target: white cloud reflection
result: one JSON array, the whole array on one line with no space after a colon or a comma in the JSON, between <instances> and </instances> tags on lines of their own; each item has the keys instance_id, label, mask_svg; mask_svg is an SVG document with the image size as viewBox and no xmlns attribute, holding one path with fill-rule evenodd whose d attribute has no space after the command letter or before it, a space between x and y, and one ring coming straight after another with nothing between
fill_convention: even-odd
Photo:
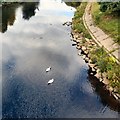
<instances>
[{"instance_id":1,"label":"white cloud reflection","mask_svg":"<svg viewBox=\"0 0 120 120\"><path fill-rule=\"evenodd\" d=\"M59 69L56 69L56 73L61 71L61 73L70 78L72 74L68 75L67 74L68 71L63 71L60 64L57 61L51 60L54 58L47 58L49 51L53 52L53 54L51 53L50 52L51 56L55 54L59 56L64 56L63 61L63 63L65 58L68 62L72 59L72 55L70 53L69 48L68 49L68 51L66 51L66 46L67 47L72 47L67 45L71 43L69 41L68 43L69 37L68 35L66 38L66 34L68 34L68 30L61 24L69 20L73 17L73 12L71 11L71 7L66 6L65 3L60 4L60 1L47 1L47 5L45 0L41 1L40 0L40 4L39 11L36 11L36 15L28 20L30 21L24 20L23 21L21 14L22 14L21 10L22 8L21 7L17 9L16 16L16 20L13 27L9 27L7 32L3 35L3 42L4 50L3 52L4 56L3 60L8 62L9 57L13 56L17 56L18 58L17 57L16 68L18 65L18 68L31 69L32 64L37 64L33 61L39 60L38 63L41 62L47 66L47 63L49 66L48 59L49 61L53 61L56 63L56 67L59 64ZM74 74L75 67L72 63L68 69L72 71ZM29 56L32 57L31 63L27 66L26 65L28 64L23 64L30 60ZM48 50L48 53L44 54L44 49ZM22 63L18 63L23 60L21 59L26 60ZM67 53L63 53L65 50L66 52ZM39 61L40 58L42 60L40 61ZM38 52L42 51L42 53ZM36 58L41 57L38 59ZM26 56L27 53L27 58Z\"/></svg>"}]
</instances>

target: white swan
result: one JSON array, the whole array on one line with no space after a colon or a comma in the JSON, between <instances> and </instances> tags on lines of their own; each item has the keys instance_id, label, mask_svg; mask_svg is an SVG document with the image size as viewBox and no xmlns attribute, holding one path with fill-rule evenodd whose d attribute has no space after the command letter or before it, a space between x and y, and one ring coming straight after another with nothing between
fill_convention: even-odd
<instances>
[{"instance_id":1,"label":"white swan","mask_svg":"<svg viewBox=\"0 0 120 120\"><path fill-rule=\"evenodd\" d=\"M48 85L54 82L54 79L50 79L48 82Z\"/></svg>"},{"instance_id":2,"label":"white swan","mask_svg":"<svg viewBox=\"0 0 120 120\"><path fill-rule=\"evenodd\" d=\"M49 72L51 69L51 67L48 67L46 70L46 72Z\"/></svg>"}]
</instances>

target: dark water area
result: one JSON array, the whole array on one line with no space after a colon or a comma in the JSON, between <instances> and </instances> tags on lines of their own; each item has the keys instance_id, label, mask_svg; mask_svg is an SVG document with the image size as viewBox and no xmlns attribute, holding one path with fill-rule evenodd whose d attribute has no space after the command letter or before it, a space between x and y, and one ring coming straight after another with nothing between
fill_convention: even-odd
<instances>
[{"instance_id":1,"label":"dark water area","mask_svg":"<svg viewBox=\"0 0 120 120\"><path fill-rule=\"evenodd\" d=\"M118 104L112 96L110 96L108 92L104 90L104 86L97 81L94 77L88 75L88 65L84 61L81 56L78 56L78 51L75 46L72 46L73 42L70 37L71 30L71 26L63 26L64 23L68 21L72 21L72 17L74 16L75 9L64 3L59 0L42 0L35 3L29 3L15 4L9 7L2 8L2 28L0 28L0 38L2 38L2 52L1 56L2 66L2 82L0 82L2 85L2 118L118 118ZM51 65L51 72L46 73L45 69ZM49 85L47 83L51 78L55 79L53 83Z\"/></svg>"}]
</instances>

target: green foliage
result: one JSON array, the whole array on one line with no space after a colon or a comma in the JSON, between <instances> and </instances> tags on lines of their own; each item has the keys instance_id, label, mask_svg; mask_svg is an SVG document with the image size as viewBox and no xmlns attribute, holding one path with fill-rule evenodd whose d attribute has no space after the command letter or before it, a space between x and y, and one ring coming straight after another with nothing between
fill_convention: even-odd
<instances>
[{"instance_id":1,"label":"green foliage","mask_svg":"<svg viewBox=\"0 0 120 120\"><path fill-rule=\"evenodd\" d=\"M72 1L74 2L70 1L72 2L65 2L65 4L69 6L73 7L77 8L76 7L80 6L81 2L76 2Z\"/></svg>"},{"instance_id":2,"label":"green foliage","mask_svg":"<svg viewBox=\"0 0 120 120\"><path fill-rule=\"evenodd\" d=\"M92 61L97 65L100 70L101 73L105 73L103 72L107 73L107 77L109 81L110 79L110 85L118 91L116 92L119 92L120 94L120 71L119 73L120 69L120 65L117 64L115 58L111 57L105 52L103 48L101 48L97 47L99 48L95 49L92 51L90 56Z\"/></svg>"},{"instance_id":3,"label":"green foliage","mask_svg":"<svg viewBox=\"0 0 120 120\"><path fill-rule=\"evenodd\" d=\"M120 9L120 2L102 2L98 3L100 4L100 10L103 12L108 11L106 10L113 12L114 11L118 11L119 13Z\"/></svg>"},{"instance_id":4,"label":"green foliage","mask_svg":"<svg viewBox=\"0 0 120 120\"><path fill-rule=\"evenodd\" d=\"M83 36L88 38L92 38L91 37L87 30L85 29L82 18L86 7L87 3L81 3L79 7L77 7L77 9L74 15L73 21L73 25L72 28L78 32L81 33L83 33Z\"/></svg>"},{"instance_id":5,"label":"green foliage","mask_svg":"<svg viewBox=\"0 0 120 120\"><path fill-rule=\"evenodd\" d=\"M83 30L83 25L80 23L76 24L73 26L73 29L79 31L80 34Z\"/></svg>"},{"instance_id":6,"label":"green foliage","mask_svg":"<svg viewBox=\"0 0 120 120\"><path fill-rule=\"evenodd\" d=\"M99 24L100 20L100 15L98 14L95 16L96 24Z\"/></svg>"},{"instance_id":7,"label":"green foliage","mask_svg":"<svg viewBox=\"0 0 120 120\"><path fill-rule=\"evenodd\" d=\"M105 12L107 9L107 4L106 3L102 3L100 7L100 11Z\"/></svg>"},{"instance_id":8,"label":"green foliage","mask_svg":"<svg viewBox=\"0 0 120 120\"><path fill-rule=\"evenodd\" d=\"M107 71L107 65L108 59L106 58L107 54L103 49L104 48L97 48L99 49L94 49L96 50L92 51L93 57L92 55L92 59L96 64L100 70L101 74L102 73ZM103 58L104 58L104 59L103 60Z\"/></svg>"},{"instance_id":9,"label":"green foliage","mask_svg":"<svg viewBox=\"0 0 120 120\"><path fill-rule=\"evenodd\" d=\"M120 44L120 36L119 32L120 34L120 28L119 30L120 26L120 21L119 23L120 15L119 17L117 12L112 13L114 12L111 13L110 11L102 12L100 10L100 5L96 3L93 3L92 6L91 11L92 9L92 14L95 24L99 27L107 34L113 38L113 40L119 44Z\"/></svg>"}]
</instances>

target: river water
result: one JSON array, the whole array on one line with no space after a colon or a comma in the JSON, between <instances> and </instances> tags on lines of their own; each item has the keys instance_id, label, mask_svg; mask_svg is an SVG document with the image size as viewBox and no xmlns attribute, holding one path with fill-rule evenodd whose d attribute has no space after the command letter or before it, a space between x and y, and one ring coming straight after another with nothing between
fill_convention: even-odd
<instances>
[{"instance_id":1,"label":"river water","mask_svg":"<svg viewBox=\"0 0 120 120\"><path fill-rule=\"evenodd\" d=\"M73 42L70 37L71 30L71 26L63 26L64 22L71 21L74 14L75 9L67 5L59 0L42 0L37 3L26 3L19 5L15 4L10 7L4 7L2 11L3 12L2 21L3 24L1 29L0 38L2 35L2 117L5 118L118 118L117 103L111 97L104 95L103 90L99 89L99 86L95 78L88 75L88 66L84 61L81 56L78 56L78 51L75 46L72 46ZM53 78L54 80L53 84L49 85L46 83ZM46 73L46 68L50 66L52 68L50 72Z\"/></svg>"}]
</instances>

